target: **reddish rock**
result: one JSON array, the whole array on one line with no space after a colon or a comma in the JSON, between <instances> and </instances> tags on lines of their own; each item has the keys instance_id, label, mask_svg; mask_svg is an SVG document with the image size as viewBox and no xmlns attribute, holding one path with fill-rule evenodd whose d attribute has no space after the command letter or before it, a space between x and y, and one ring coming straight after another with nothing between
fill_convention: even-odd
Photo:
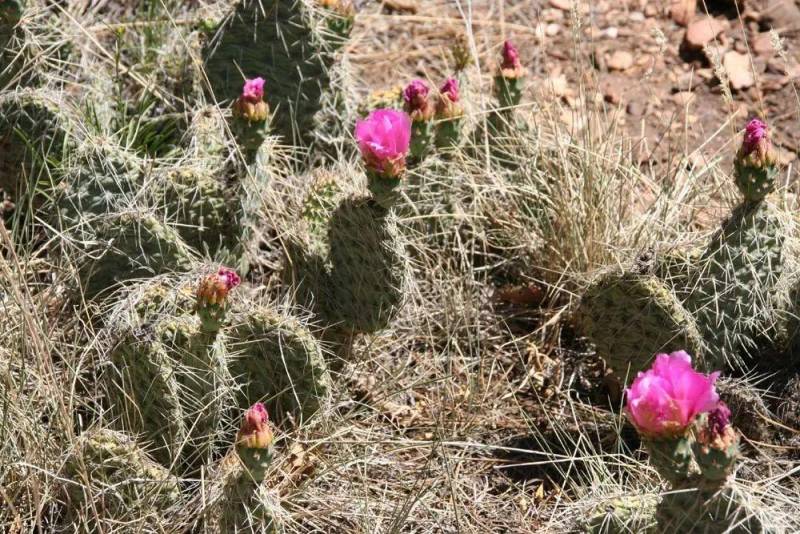
<instances>
[{"instance_id":1,"label":"reddish rock","mask_svg":"<svg viewBox=\"0 0 800 534\"><path fill-rule=\"evenodd\" d=\"M633 66L634 60L633 56L629 51L617 50L608 58L607 65L609 69L614 70L623 71L628 69Z\"/></svg>"},{"instance_id":2,"label":"reddish rock","mask_svg":"<svg viewBox=\"0 0 800 534\"><path fill-rule=\"evenodd\" d=\"M723 22L717 20L709 16L705 16L691 22L687 29L685 37L685 45L691 50L700 51L706 45L712 41L725 30L726 26Z\"/></svg>"},{"instance_id":3,"label":"reddish rock","mask_svg":"<svg viewBox=\"0 0 800 534\"><path fill-rule=\"evenodd\" d=\"M673 0L670 7L670 15L673 21L682 26L687 26L694 19L697 7L697 0Z\"/></svg>"},{"instance_id":4,"label":"reddish rock","mask_svg":"<svg viewBox=\"0 0 800 534\"><path fill-rule=\"evenodd\" d=\"M735 51L728 51L723 58L723 65L728 76L731 87L735 90L747 89L755 84L755 79L752 70L749 56Z\"/></svg>"}]
</instances>

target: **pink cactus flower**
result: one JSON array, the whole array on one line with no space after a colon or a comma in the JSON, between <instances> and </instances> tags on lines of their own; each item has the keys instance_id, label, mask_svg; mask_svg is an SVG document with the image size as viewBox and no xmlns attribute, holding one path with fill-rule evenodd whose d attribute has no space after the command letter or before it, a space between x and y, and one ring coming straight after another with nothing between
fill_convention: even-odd
<instances>
[{"instance_id":1,"label":"pink cactus flower","mask_svg":"<svg viewBox=\"0 0 800 534\"><path fill-rule=\"evenodd\" d=\"M667 438L681 435L699 414L717 408L719 400L714 384L720 373L716 372L706 375L692 369L691 358L684 350L670 354L659 354L650 370L639 373L630 388L626 389L626 411L629 418L642 435L652 438Z\"/></svg>"},{"instance_id":2,"label":"pink cactus flower","mask_svg":"<svg viewBox=\"0 0 800 534\"><path fill-rule=\"evenodd\" d=\"M506 70L515 71L523 68L522 66L517 48L513 44L510 40L506 40L503 45L502 54L502 60L501 69Z\"/></svg>"},{"instance_id":3,"label":"pink cactus flower","mask_svg":"<svg viewBox=\"0 0 800 534\"><path fill-rule=\"evenodd\" d=\"M724 402L720 401L715 408L708 413L707 426L710 434L715 437L723 435L730 424L731 411Z\"/></svg>"},{"instance_id":4,"label":"pink cactus flower","mask_svg":"<svg viewBox=\"0 0 800 534\"><path fill-rule=\"evenodd\" d=\"M368 168L388 178L397 178L404 171L406 156L410 147L411 129L411 119L405 112L389 109L379 109L370 113L366 119L357 121L355 129L355 136L364 161Z\"/></svg>"},{"instance_id":5,"label":"pink cactus flower","mask_svg":"<svg viewBox=\"0 0 800 534\"><path fill-rule=\"evenodd\" d=\"M763 143L768 142L768 127L764 122L757 118L753 118L747 123L741 149L741 155L746 156L756 150Z\"/></svg>"},{"instance_id":6,"label":"pink cactus flower","mask_svg":"<svg viewBox=\"0 0 800 534\"><path fill-rule=\"evenodd\" d=\"M430 89L428 85L425 81L417 79L408 84L403 91L403 97L405 105L405 110L414 121L429 120L432 116L434 111L429 98Z\"/></svg>"},{"instance_id":7,"label":"pink cactus flower","mask_svg":"<svg viewBox=\"0 0 800 534\"><path fill-rule=\"evenodd\" d=\"M245 100L254 103L262 100L264 95L264 90L265 80L260 77L252 79L246 79L242 91L241 97Z\"/></svg>"},{"instance_id":8,"label":"pink cactus flower","mask_svg":"<svg viewBox=\"0 0 800 534\"><path fill-rule=\"evenodd\" d=\"M217 274L219 278L225 285L228 290L232 289L236 287L241 284L241 279L237 273L233 270L225 267L220 267Z\"/></svg>"},{"instance_id":9,"label":"pink cactus flower","mask_svg":"<svg viewBox=\"0 0 800 534\"><path fill-rule=\"evenodd\" d=\"M459 84L457 79L453 78L448 78L445 82L440 89L440 93L448 98L451 102L455 103L459 101Z\"/></svg>"},{"instance_id":10,"label":"pink cactus flower","mask_svg":"<svg viewBox=\"0 0 800 534\"><path fill-rule=\"evenodd\" d=\"M263 449L272 445L273 439L273 435L269 423L269 419L267 411L263 403L257 402L245 412L241 426L236 441L238 445L245 448L258 449Z\"/></svg>"}]
</instances>

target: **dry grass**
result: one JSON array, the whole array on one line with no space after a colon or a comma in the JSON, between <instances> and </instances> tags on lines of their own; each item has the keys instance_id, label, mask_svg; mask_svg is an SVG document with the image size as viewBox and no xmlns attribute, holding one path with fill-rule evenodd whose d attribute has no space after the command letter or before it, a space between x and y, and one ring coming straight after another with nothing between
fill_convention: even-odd
<instances>
[{"instance_id":1,"label":"dry grass","mask_svg":"<svg viewBox=\"0 0 800 534\"><path fill-rule=\"evenodd\" d=\"M584 286L599 268L627 262L649 246L684 246L704 238L735 199L727 165L718 157L701 164L681 149L667 168L645 168L634 163L635 148L618 127L617 110L607 108L586 89L572 108L552 99L530 95L520 112L529 128L508 141L505 157L517 166L512 173L499 166L478 143L444 163L429 162L410 174L399 213L414 265L406 306L389 330L357 340L352 357L335 372L332 405L298 427L278 429L278 455L267 484L281 499L286 532L565 532L579 530L587 515L617 495L656 495L664 489L639 449L638 439L619 411L619 392L604 379L604 366L573 330L569 315ZM57 254L59 236L34 248L13 245L10 231L0 224L0 525L8 532L80 530L67 496L63 460L84 428L110 425L100 378L107 344L102 324L109 311L73 295L75 258ZM371 5L361 17L346 53L354 66L360 94L420 73L435 79L447 73L447 47L453 36L469 28L469 41L483 74L471 72L472 124L482 123L492 61L504 32L527 36L533 29L504 21L530 8L529 3L480 5L440 2L425 9L442 15L385 15ZM737 484L754 510L778 531L798 531L800 524L792 511L800 495L793 456L778 444L748 444ZM55 38L79 35L85 63L124 79L127 90L160 100L159 92L137 68L115 55L111 33L123 27L132 32L138 23L109 25L123 10L103 1L91 7L72 4L58 15L63 24L47 30ZM211 480L183 480L189 491L178 507L155 519L118 524L90 506L81 512L100 521L103 532L181 532L199 528L198 517L214 496L204 490ZM302 177L286 175L264 199L269 216L262 238L265 250L278 251L289 207L298 204ZM45 85L66 94L103 91L81 77L85 66L73 65L71 79L53 78L45 43L36 42L32 69L43 73ZM255 292L268 303L289 300L274 270L280 265L274 254L253 259ZM498 289L509 287L539 287L546 296L534 305L504 302ZM181 27L181 17L175 14L166 27ZM731 128L716 133L729 141Z\"/></svg>"}]
</instances>

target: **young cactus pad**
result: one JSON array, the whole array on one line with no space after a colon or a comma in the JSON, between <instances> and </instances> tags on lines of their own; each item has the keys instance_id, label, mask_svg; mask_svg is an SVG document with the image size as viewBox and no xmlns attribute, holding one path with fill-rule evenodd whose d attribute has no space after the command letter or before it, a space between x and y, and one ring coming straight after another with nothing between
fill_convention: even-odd
<instances>
[{"instance_id":1,"label":"young cactus pad","mask_svg":"<svg viewBox=\"0 0 800 534\"><path fill-rule=\"evenodd\" d=\"M580 304L579 321L584 333L596 346L599 353L620 379L631 378L649 365L655 354L684 348L702 360L704 344L692 318L674 295L661 281L650 275L633 273L620 273L615 271L604 274L589 287Z\"/></svg>"},{"instance_id":2,"label":"young cactus pad","mask_svg":"<svg viewBox=\"0 0 800 534\"><path fill-rule=\"evenodd\" d=\"M131 437L125 434L105 429L89 430L81 435L65 463L66 473L73 480L68 486L68 492L72 501L71 509L78 510L82 506L91 506L110 522L130 522L141 521L175 504L180 496L177 480L166 469L150 459Z\"/></svg>"}]
</instances>

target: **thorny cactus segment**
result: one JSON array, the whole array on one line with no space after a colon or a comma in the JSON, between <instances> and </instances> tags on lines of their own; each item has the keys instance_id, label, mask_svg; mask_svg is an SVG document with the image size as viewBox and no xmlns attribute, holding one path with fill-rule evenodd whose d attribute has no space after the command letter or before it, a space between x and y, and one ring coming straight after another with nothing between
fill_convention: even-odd
<instances>
[{"instance_id":1,"label":"thorny cactus segment","mask_svg":"<svg viewBox=\"0 0 800 534\"><path fill-rule=\"evenodd\" d=\"M329 31L332 35L327 39L335 50L340 47L346 42L350 35L355 19L355 7L350 0L319 0L320 7L325 8L323 16Z\"/></svg>"},{"instance_id":2,"label":"thorny cactus segment","mask_svg":"<svg viewBox=\"0 0 800 534\"><path fill-rule=\"evenodd\" d=\"M71 131L77 124L67 103L58 95L42 90L23 89L21 91L0 96L0 188L9 192L36 191L38 187L48 187L51 182L57 183L59 179L59 164L72 141Z\"/></svg>"},{"instance_id":3,"label":"thorny cactus segment","mask_svg":"<svg viewBox=\"0 0 800 534\"><path fill-rule=\"evenodd\" d=\"M412 119L411 140L409 154L415 162L421 161L428 153L433 142L434 126L433 121L436 109L430 94L430 88L425 81L416 79L409 83L403 91L404 110Z\"/></svg>"},{"instance_id":4,"label":"thorny cactus segment","mask_svg":"<svg viewBox=\"0 0 800 534\"><path fill-rule=\"evenodd\" d=\"M684 302L687 309L693 315L709 349L707 357L710 368L728 365L741 367L751 357L757 355L760 339L773 337L778 319L776 309L777 289L783 273L786 259L785 248L790 221L775 207L765 202L745 202L736 207L729 219L712 239L694 271Z\"/></svg>"},{"instance_id":5,"label":"thorny cactus segment","mask_svg":"<svg viewBox=\"0 0 800 534\"><path fill-rule=\"evenodd\" d=\"M218 102L232 101L240 95L242 74L248 78L262 77L270 82L266 97L270 109L275 110L271 127L274 132L283 137L285 142L294 145L310 145L314 136L314 115L322 109L322 95L330 86L329 70L332 66L334 49L325 37L327 29L321 15L322 9L311 0L242 0L217 30L215 37L204 50L205 66L214 96Z\"/></svg>"},{"instance_id":6,"label":"thorny cactus segment","mask_svg":"<svg viewBox=\"0 0 800 534\"><path fill-rule=\"evenodd\" d=\"M735 163L735 178L737 186L745 198L745 202L758 202L775 189L778 174L777 161L777 156L771 142L767 125L758 118L754 118L747 124L741 147L736 154Z\"/></svg>"},{"instance_id":7,"label":"thorny cactus segment","mask_svg":"<svg viewBox=\"0 0 800 534\"><path fill-rule=\"evenodd\" d=\"M13 58L13 44L19 23L24 13L26 1L21 0L2 0L0 3L0 88L4 85L7 78L13 74L9 69L12 65Z\"/></svg>"},{"instance_id":8,"label":"thorny cactus segment","mask_svg":"<svg viewBox=\"0 0 800 534\"><path fill-rule=\"evenodd\" d=\"M510 108L519 105L522 94L524 79L527 75L527 71L522 64L519 55L518 51L511 41L505 41L503 45L502 54L502 60L495 78L495 91L501 108Z\"/></svg>"},{"instance_id":9,"label":"thorny cactus segment","mask_svg":"<svg viewBox=\"0 0 800 534\"><path fill-rule=\"evenodd\" d=\"M125 434L109 430L102 429L87 431L79 437L76 445L67 458L65 464L66 473L72 480L67 487L72 504L68 507L76 511L83 505L90 505L101 513L100 517L110 522L131 524L142 521L145 531L156 526L159 515L177 502L180 496L177 479L171 476L168 470L154 462L132 438Z\"/></svg>"},{"instance_id":10,"label":"thorny cactus segment","mask_svg":"<svg viewBox=\"0 0 800 534\"><path fill-rule=\"evenodd\" d=\"M236 272L222 266L217 272L204 277L198 285L196 297L196 309L201 321L203 330L207 332L217 332L221 328L228 305L227 298L229 292L240 284L241 280Z\"/></svg>"},{"instance_id":11,"label":"thorny cactus segment","mask_svg":"<svg viewBox=\"0 0 800 534\"><path fill-rule=\"evenodd\" d=\"M330 379L319 343L299 321L266 308L256 307L232 318L227 346L230 352L229 371L240 387L238 406L243 407L256 399L265 403L269 410L278 420L283 420L288 413L296 420L311 417L326 400L329 394Z\"/></svg>"},{"instance_id":12,"label":"thorny cactus segment","mask_svg":"<svg viewBox=\"0 0 800 534\"><path fill-rule=\"evenodd\" d=\"M259 77L246 80L241 93L234 103L233 108L234 121L232 127L238 143L242 148L248 162L253 162L259 149L269 134L269 106L264 100L264 86L265 82L263 78Z\"/></svg>"},{"instance_id":13,"label":"thorny cactus segment","mask_svg":"<svg viewBox=\"0 0 800 534\"><path fill-rule=\"evenodd\" d=\"M621 496L608 502L604 502L592 511L585 525L587 534L615 534L649 532L656 526L654 517L658 500L655 496L645 495Z\"/></svg>"},{"instance_id":14,"label":"thorny cactus segment","mask_svg":"<svg viewBox=\"0 0 800 534\"><path fill-rule=\"evenodd\" d=\"M620 379L631 379L650 364L655 354L674 351L686 346L696 357L704 354L704 343L693 318L664 283L650 275L612 271L602 275L590 286L582 298L578 314L578 322L584 334L596 345L598 354L603 358Z\"/></svg>"}]
</instances>

